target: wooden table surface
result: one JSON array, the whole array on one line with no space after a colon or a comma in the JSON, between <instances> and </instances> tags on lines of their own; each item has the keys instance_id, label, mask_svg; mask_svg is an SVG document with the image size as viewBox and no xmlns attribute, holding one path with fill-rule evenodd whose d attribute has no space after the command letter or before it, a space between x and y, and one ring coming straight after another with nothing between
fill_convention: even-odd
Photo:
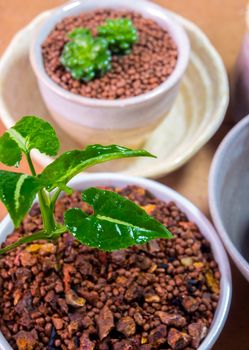
<instances>
[{"instance_id":1,"label":"wooden table surface","mask_svg":"<svg viewBox=\"0 0 249 350\"><path fill-rule=\"evenodd\" d=\"M230 75L232 71L241 43L245 29L245 11L247 0L211 0L207 1L193 0L157 0L158 3L180 14L193 21L203 29L219 52L223 59ZM183 167L170 175L160 179L159 181L170 186L181 193L188 198L194 203L205 213L209 216L207 188L208 180L208 174L212 158L217 146L231 126L231 121L234 117L230 111L227 115L222 127L209 143L199 151L197 155ZM248 300L249 292L249 285L234 266L232 263L234 289L232 305L228 320L224 329L213 350L249 350L249 335L248 331L249 317L249 304ZM31 19L42 11L64 3L64 0L45 0L41 1L27 0L12 0L7 2L4 0L0 0L0 54L4 51L15 32L27 24ZM4 208L0 204L0 220L4 216L6 212ZM23 161L19 171L27 171L27 164ZM0 121L0 135L5 130ZM36 169L40 170L39 165ZM1 169L5 167L0 166Z\"/></svg>"}]
</instances>

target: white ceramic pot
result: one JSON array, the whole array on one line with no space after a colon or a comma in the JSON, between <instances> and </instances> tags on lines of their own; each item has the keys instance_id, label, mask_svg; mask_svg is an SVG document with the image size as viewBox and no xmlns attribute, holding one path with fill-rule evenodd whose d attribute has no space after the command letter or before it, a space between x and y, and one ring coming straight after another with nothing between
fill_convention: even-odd
<instances>
[{"instance_id":1,"label":"white ceramic pot","mask_svg":"<svg viewBox=\"0 0 249 350\"><path fill-rule=\"evenodd\" d=\"M209 178L209 205L213 221L222 240L228 251L238 268L248 281L249 281L249 184L249 162L248 158L249 150L249 115L237 124L228 134L224 139L216 152L211 168Z\"/></svg>"},{"instance_id":2,"label":"white ceramic pot","mask_svg":"<svg viewBox=\"0 0 249 350\"><path fill-rule=\"evenodd\" d=\"M143 143L163 119L170 109L178 92L180 82L188 63L190 50L189 42L185 31L169 13L164 8L145 0L92 0L90 1L77 1L67 4L52 11L49 16L34 34L33 42L30 48L30 57L32 66L38 81L41 93L49 111L60 127L73 137L79 144L84 145L91 143L98 143L109 144L116 143L132 147L137 147ZM54 82L47 74L44 68L41 50L41 45L56 24L65 17L93 10L100 8L127 9L141 13L145 17L152 18L169 31L178 48L178 60L174 70L167 80L158 87L148 93L135 97L119 100L104 100L87 98L68 92Z\"/></svg>"},{"instance_id":3,"label":"white ceramic pot","mask_svg":"<svg viewBox=\"0 0 249 350\"><path fill-rule=\"evenodd\" d=\"M180 209L186 213L189 219L195 222L198 226L204 237L210 242L213 254L219 266L219 269L221 273L221 293L214 319L207 336L197 350L211 350L219 335L226 321L230 306L232 286L231 285L231 273L228 259L225 251L214 229L203 213L202 213L190 202L179 194L167 187L154 181L142 178L132 177L118 174L104 173L98 173L100 174L86 175L78 175L70 184L74 189L81 190L93 186L111 186L124 187L128 185L136 185L145 188L158 198L164 201L174 201ZM13 225L8 215L0 225L0 242L4 241L7 235L11 233L13 229ZM0 332L0 350L12 350L3 337Z\"/></svg>"}]
</instances>

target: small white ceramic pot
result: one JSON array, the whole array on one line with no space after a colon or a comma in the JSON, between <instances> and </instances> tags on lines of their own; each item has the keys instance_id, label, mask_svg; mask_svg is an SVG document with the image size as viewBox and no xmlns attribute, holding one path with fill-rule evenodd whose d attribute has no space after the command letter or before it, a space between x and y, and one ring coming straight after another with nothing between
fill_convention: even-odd
<instances>
[{"instance_id":1,"label":"small white ceramic pot","mask_svg":"<svg viewBox=\"0 0 249 350\"><path fill-rule=\"evenodd\" d=\"M218 149L213 160L209 177L209 205L213 221L222 240L228 251L238 268L249 282L249 188L249 115L237 124L228 134L224 139Z\"/></svg>"},{"instance_id":2,"label":"small white ceramic pot","mask_svg":"<svg viewBox=\"0 0 249 350\"><path fill-rule=\"evenodd\" d=\"M81 145L92 143L110 144L115 143L132 147L140 146L165 117L172 105L178 92L180 82L189 61L190 45L185 31L169 13L164 8L145 0L92 0L90 1L76 1L51 11L50 15L42 24L34 36L30 51L31 64L36 75L41 93L49 111L60 127L69 134ZM65 17L94 10L99 8L128 9L140 13L145 17L152 18L169 31L178 48L178 59L175 69L165 82L153 90L143 95L120 100L107 100L87 98L68 92L54 82L47 74L44 67L41 49L41 45L56 24Z\"/></svg>"},{"instance_id":3,"label":"small white ceramic pot","mask_svg":"<svg viewBox=\"0 0 249 350\"><path fill-rule=\"evenodd\" d=\"M105 173L98 173L100 174L78 175L70 184L74 189L79 190L94 186L112 186L121 188L130 185L136 185L144 188L151 192L156 197L164 201L174 201L180 209L184 211L190 220L196 223L205 238L210 242L213 254L221 272L221 293L214 319L208 334L197 350L210 350L216 341L226 321L230 306L232 286L231 285L231 273L228 259L225 251L214 229L203 213L198 210L193 204L176 192L165 186L154 181L142 178L128 176L119 174ZM3 242L6 238L6 236L12 232L14 228L9 216L7 216L0 225L0 242ZM12 350L4 338L0 332L0 350Z\"/></svg>"}]
</instances>

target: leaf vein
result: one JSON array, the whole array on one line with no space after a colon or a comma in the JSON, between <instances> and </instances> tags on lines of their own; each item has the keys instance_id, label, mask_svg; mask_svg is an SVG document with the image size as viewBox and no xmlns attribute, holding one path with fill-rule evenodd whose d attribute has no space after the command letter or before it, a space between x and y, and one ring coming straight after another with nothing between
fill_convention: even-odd
<instances>
[{"instance_id":1,"label":"leaf vein","mask_svg":"<svg viewBox=\"0 0 249 350\"><path fill-rule=\"evenodd\" d=\"M21 175L16 184L16 187L14 195L15 202L15 206L16 210L18 210L20 206L20 201L19 201L21 194L21 189L24 182L28 176L29 175L24 174L22 175Z\"/></svg>"}]
</instances>

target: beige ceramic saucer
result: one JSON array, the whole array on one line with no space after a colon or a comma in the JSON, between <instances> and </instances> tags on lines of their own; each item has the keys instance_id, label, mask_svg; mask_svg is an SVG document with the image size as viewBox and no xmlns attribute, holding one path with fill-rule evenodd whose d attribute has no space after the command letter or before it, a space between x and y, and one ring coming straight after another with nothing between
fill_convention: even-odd
<instances>
[{"instance_id":1,"label":"beige ceramic saucer","mask_svg":"<svg viewBox=\"0 0 249 350\"><path fill-rule=\"evenodd\" d=\"M184 78L179 95L172 110L162 124L158 127L144 146L144 148L156 155L159 159L140 159L121 163L118 170L127 174L155 178L171 172L187 162L212 136L223 121L228 103L229 95L228 80L222 60L203 32L195 25L182 17L176 16L177 20L185 27L190 39L192 52L190 59L190 63ZM29 48L32 32L50 12L45 12L34 19L31 23L16 34L0 61L0 114L6 127L12 126L22 115L35 115L40 116L54 124L44 104L29 62ZM56 125L54 125L62 143L61 151L79 148L77 144ZM35 151L34 156L37 162L43 166L47 165L52 159ZM118 171L114 163L108 163L108 171ZM96 167L94 171L107 170L106 165Z\"/></svg>"}]
</instances>

